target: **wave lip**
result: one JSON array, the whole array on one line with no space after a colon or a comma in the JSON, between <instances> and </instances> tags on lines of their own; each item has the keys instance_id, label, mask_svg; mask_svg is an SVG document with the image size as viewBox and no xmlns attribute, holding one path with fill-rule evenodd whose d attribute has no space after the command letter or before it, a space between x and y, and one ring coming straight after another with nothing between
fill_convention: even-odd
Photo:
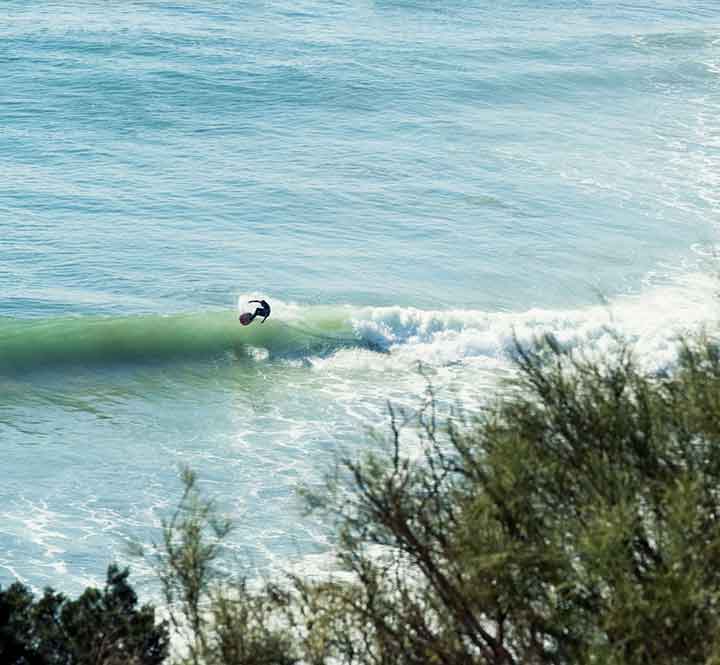
<instances>
[{"instance_id":1,"label":"wave lip","mask_svg":"<svg viewBox=\"0 0 720 665\"><path fill-rule=\"evenodd\" d=\"M137 316L133 317L96 317L54 318L35 321L6 320L0 323L0 373L21 372L72 366L104 366L138 362L166 361L174 358L208 356L232 345L232 334L230 328L218 322L208 327L195 317L181 316Z\"/></svg>"},{"instance_id":2,"label":"wave lip","mask_svg":"<svg viewBox=\"0 0 720 665\"><path fill-rule=\"evenodd\" d=\"M268 357L298 357L328 353L338 348L362 344L348 329L348 335L339 335L333 330L311 330L279 320L243 327L239 325L234 315L222 311L164 316L154 315L119 317L91 317L57 318L37 320L0 319L0 375L76 367L103 367L133 364L169 363L185 360L218 358L230 352L237 357L254 357L253 349L266 349Z\"/></svg>"}]
</instances>

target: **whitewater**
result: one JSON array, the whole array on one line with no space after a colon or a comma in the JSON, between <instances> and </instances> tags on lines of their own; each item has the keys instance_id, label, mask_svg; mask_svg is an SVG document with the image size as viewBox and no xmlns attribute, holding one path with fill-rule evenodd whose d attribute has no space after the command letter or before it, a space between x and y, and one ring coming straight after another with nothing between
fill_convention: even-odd
<instances>
[{"instance_id":1,"label":"whitewater","mask_svg":"<svg viewBox=\"0 0 720 665\"><path fill-rule=\"evenodd\" d=\"M128 542L151 543L179 496L178 468L187 463L198 472L202 487L235 522L228 563L254 575L290 566L309 574L328 567L333 544L325 526L304 515L297 489L319 483L340 456L360 454L372 444L369 431L387 426L387 402L411 409L420 403L430 381L442 406L474 410L491 400L512 370L513 346L550 333L566 348L608 354L623 336L648 372L672 368L678 336L714 326L718 315L717 235L720 211L720 11L716 2L661 0L648 7L608 0L597 2L514 0L489 6L483 2L310 0L84 3L9 1L1 23L0 150L0 585L18 579L38 589L48 584L72 593L101 580L109 561L130 565L139 588L153 594L152 572L127 553ZM272 303L271 318L240 327L237 316L259 297Z\"/></svg>"}]
</instances>

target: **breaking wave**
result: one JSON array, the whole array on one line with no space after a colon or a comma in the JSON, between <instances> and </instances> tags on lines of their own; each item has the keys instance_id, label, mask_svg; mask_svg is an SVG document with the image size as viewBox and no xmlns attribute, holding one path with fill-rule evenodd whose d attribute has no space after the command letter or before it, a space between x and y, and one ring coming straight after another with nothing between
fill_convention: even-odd
<instances>
[{"instance_id":1,"label":"breaking wave","mask_svg":"<svg viewBox=\"0 0 720 665\"><path fill-rule=\"evenodd\" d=\"M276 359L331 359L338 351L361 350L379 353L403 364L421 362L434 366L494 363L508 356L515 338L524 343L550 332L565 347L581 346L604 353L616 343L618 332L633 343L648 367L662 367L673 360L676 336L696 329L717 318L716 279L710 275L694 273L668 285L652 288L638 295L619 297L608 303L568 310L533 309L523 312L486 312L472 309L426 310L408 307L301 306L274 300L272 319L245 327L239 325L234 312L217 311L165 316L85 317L34 320L0 319L0 373L21 372L69 366L92 367L138 363L164 363L229 356L234 358L257 357Z\"/></svg>"}]
</instances>

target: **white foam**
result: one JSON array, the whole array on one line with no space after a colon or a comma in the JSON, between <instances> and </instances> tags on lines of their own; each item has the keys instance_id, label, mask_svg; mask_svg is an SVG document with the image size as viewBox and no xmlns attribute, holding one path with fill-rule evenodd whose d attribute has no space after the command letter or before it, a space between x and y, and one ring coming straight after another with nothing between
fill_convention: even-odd
<instances>
[{"instance_id":1,"label":"white foam","mask_svg":"<svg viewBox=\"0 0 720 665\"><path fill-rule=\"evenodd\" d=\"M514 336L522 343L529 343L543 334L550 333L564 346L606 352L616 346L618 334L632 343L641 362L649 368L663 367L673 360L677 335L694 332L718 317L717 279L709 274L694 273L675 278L671 283L649 288L641 293L618 297L606 303L570 310L531 309L524 312L486 312L475 310L432 311L398 307L365 308L355 312L352 323L356 334L367 343L389 352L389 362L401 360L403 364L420 361L430 366L441 367L456 364L485 366L489 369L506 359L513 345ZM345 355L340 362L346 364L354 358L361 364L368 364L368 356L361 354Z\"/></svg>"},{"instance_id":2,"label":"white foam","mask_svg":"<svg viewBox=\"0 0 720 665\"><path fill-rule=\"evenodd\" d=\"M521 343L528 343L549 332L562 346L605 353L616 346L618 335L632 343L639 361L648 369L658 369L674 361L677 337L697 330L717 318L719 308L717 300L718 278L709 271L686 273L660 279L657 275L648 275L646 287L639 293L615 297L603 303L565 310L535 308L519 312L491 312L471 309L427 310L410 307L313 307L273 299L273 317L323 333L323 320L345 319L349 335L354 334L360 344L354 348L340 348L330 355L302 359L302 365L324 373L343 374L405 372L420 363L435 370L454 367L473 368L495 372L507 368L516 337ZM263 294L252 293L239 295L238 306L241 310L249 299L261 299ZM695 250L698 256L709 251L698 246ZM715 256L714 250L704 258L709 263ZM257 361L266 357L258 354Z\"/></svg>"}]
</instances>

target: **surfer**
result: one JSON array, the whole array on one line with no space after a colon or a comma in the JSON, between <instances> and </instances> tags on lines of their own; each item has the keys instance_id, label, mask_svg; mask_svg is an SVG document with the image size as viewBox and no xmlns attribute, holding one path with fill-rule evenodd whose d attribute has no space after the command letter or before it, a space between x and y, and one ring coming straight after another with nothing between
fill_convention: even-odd
<instances>
[{"instance_id":1,"label":"surfer","mask_svg":"<svg viewBox=\"0 0 720 665\"><path fill-rule=\"evenodd\" d=\"M255 318L259 316L263 317L262 324L270 316L271 310L270 305L264 300L250 300L249 303L257 303L261 305L255 309L254 313L244 313L238 318L243 325L249 325Z\"/></svg>"}]
</instances>

